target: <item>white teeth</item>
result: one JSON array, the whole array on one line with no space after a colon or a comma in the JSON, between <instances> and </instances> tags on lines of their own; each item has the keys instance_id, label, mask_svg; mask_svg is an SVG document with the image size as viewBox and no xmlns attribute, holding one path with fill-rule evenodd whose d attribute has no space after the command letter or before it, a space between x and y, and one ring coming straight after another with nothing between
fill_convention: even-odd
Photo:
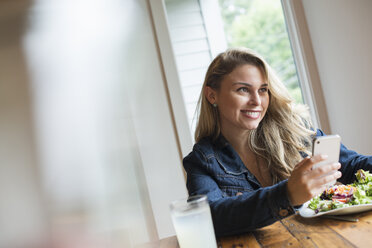
<instances>
[{"instance_id":1,"label":"white teeth","mask_svg":"<svg viewBox=\"0 0 372 248\"><path fill-rule=\"evenodd\" d=\"M259 112L256 112L244 111L244 113L254 118L258 117L259 116Z\"/></svg>"}]
</instances>

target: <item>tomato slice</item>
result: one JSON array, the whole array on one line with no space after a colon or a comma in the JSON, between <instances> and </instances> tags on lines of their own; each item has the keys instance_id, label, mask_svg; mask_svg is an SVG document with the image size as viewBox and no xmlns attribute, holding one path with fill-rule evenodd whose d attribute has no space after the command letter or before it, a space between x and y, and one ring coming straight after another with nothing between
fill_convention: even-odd
<instances>
[{"instance_id":1,"label":"tomato slice","mask_svg":"<svg viewBox=\"0 0 372 248\"><path fill-rule=\"evenodd\" d=\"M334 201L342 202L343 203L347 203L348 201L348 199L346 198L341 198L339 199L331 199Z\"/></svg>"}]
</instances>

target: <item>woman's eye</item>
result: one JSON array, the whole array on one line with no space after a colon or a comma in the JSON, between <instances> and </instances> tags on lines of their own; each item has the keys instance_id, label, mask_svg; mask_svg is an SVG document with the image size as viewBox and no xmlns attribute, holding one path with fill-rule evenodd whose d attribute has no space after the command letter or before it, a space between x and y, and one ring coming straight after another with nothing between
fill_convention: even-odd
<instances>
[{"instance_id":1,"label":"woman's eye","mask_svg":"<svg viewBox=\"0 0 372 248\"><path fill-rule=\"evenodd\" d=\"M261 88L259 91L262 93L268 92L268 89L266 88Z\"/></svg>"},{"instance_id":2,"label":"woman's eye","mask_svg":"<svg viewBox=\"0 0 372 248\"><path fill-rule=\"evenodd\" d=\"M240 92L248 92L248 88L246 87L241 87L240 89L239 87L237 91Z\"/></svg>"}]
</instances>

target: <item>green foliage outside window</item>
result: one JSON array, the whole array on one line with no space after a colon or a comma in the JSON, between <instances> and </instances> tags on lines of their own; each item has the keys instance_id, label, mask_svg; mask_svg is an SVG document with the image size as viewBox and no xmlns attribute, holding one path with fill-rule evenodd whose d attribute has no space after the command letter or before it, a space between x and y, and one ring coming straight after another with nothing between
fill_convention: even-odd
<instances>
[{"instance_id":1,"label":"green foliage outside window","mask_svg":"<svg viewBox=\"0 0 372 248\"><path fill-rule=\"evenodd\" d=\"M280 0L219 0L220 4L222 17L224 22L224 28L229 47L248 47L256 51L262 55L277 73L279 77L287 87L290 93L297 103L303 103L303 100L290 45L281 4Z\"/></svg>"}]
</instances>

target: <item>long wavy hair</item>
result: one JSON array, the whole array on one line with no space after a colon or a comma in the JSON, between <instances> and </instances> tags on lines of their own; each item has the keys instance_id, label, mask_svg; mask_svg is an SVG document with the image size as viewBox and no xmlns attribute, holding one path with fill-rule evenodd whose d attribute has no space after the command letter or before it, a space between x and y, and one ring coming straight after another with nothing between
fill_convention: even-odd
<instances>
[{"instance_id":1,"label":"long wavy hair","mask_svg":"<svg viewBox=\"0 0 372 248\"><path fill-rule=\"evenodd\" d=\"M264 117L257 128L251 131L247 141L250 149L259 157L264 159L272 176L273 184L289 177L294 167L302 158L300 151L310 155L311 145L311 136L316 133L310 129L311 125L309 112L307 107L303 105L295 104L288 92L286 88L263 58L252 50L245 48L235 48L219 54L211 63L207 71L197 107L197 123L195 133L195 141L197 142L206 137L215 140L219 137L221 131L218 108L212 106L205 96L205 88L208 86L218 91L224 77L230 73L236 68L242 65L249 64L255 66L260 69L268 85L270 101L267 111Z\"/></svg>"}]
</instances>

